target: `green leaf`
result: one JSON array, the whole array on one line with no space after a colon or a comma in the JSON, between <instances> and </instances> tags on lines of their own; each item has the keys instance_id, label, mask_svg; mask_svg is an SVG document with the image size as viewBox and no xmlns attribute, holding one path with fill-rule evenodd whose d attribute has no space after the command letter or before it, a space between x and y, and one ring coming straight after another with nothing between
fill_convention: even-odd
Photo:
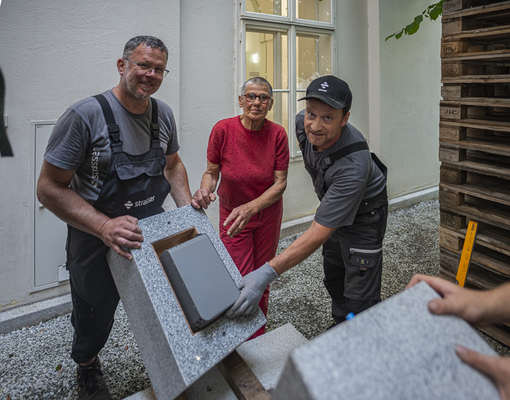
<instances>
[{"instance_id":1,"label":"green leaf","mask_svg":"<svg viewBox=\"0 0 510 400\"><path fill-rule=\"evenodd\" d=\"M412 22L412 23L406 26L405 30L405 34L409 35L413 34L410 32L414 32L413 33L417 30L416 26L420 27L414 22Z\"/></svg>"},{"instance_id":2,"label":"green leaf","mask_svg":"<svg viewBox=\"0 0 510 400\"><path fill-rule=\"evenodd\" d=\"M389 36L385 38L385 42L386 41L391 38L395 36L397 34L395 33L391 35L389 35Z\"/></svg>"},{"instance_id":3,"label":"green leaf","mask_svg":"<svg viewBox=\"0 0 510 400\"><path fill-rule=\"evenodd\" d=\"M440 0L440 1L429 6L419 15L414 18L414 20L399 32L391 35L386 38L385 41L393 37L397 40L401 38L404 33L407 35L412 35L416 33L419 29L421 22L423 22L423 16L432 20L436 20L442 13L442 4L447 0Z\"/></svg>"},{"instance_id":4,"label":"green leaf","mask_svg":"<svg viewBox=\"0 0 510 400\"><path fill-rule=\"evenodd\" d=\"M55 371L59 371L62 367L62 365L60 364L58 364L55 369Z\"/></svg>"},{"instance_id":5,"label":"green leaf","mask_svg":"<svg viewBox=\"0 0 510 400\"><path fill-rule=\"evenodd\" d=\"M441 7L437 7L435 8L429 13L431 21L432 20L436 20L442 13L442 5Z\"/></svg>"}]
</instances>

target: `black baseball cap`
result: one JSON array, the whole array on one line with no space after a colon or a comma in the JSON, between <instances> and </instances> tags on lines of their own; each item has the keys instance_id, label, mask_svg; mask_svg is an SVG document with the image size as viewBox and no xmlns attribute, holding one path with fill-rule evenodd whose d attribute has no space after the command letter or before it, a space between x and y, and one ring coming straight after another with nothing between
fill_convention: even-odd
<instances>
[{"instance_id":1,"label":"black baseball cap","mask_svg":"<svg viewBox=\"0 0 510 400\"><path fill-rule=\"evenodd\" d=\"M317 99L322 101L335 109L345 109L347 113L351 107L352 97L351 90L346 82L332 75L329 75L317 78L312 81L307 88L306 92L306 96L298 100L311 99Z\"/></svg>"}]
</instances>

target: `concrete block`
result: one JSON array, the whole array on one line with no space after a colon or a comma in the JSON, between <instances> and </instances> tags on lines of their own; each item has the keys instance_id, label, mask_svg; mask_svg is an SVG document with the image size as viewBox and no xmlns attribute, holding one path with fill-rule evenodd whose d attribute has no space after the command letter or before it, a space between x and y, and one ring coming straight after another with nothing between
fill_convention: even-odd
<instances>
[{"instance_id":1,"label":"concrete block","mask_svg":"<svg viewBox=\"0 0 510 400\"><path fill-rule=\"evenodd\" d=\"M291 351L307 343L307 339L300 334L291 324L287 324L265 334L244 343L237 348L237 352L244 360L262 384L266 390L270 391L274 389L282 373L288 357ZM186 392L186 394L189 400L236 400L236 397L218 369L214 368L192 385Z\"/></svg>"},{"instance_id":2,"label":"concrete block","mask_svg":"<svg viewBox=\"0 0 510 400\"><path fill-rule=\"evenodd\" d=\"M499 399L498 391L490 379L462 362L454 353L456 344L490 355L497 355L469 324L457 317L432 315L427 308L428 301L439 296L430 286L423 282L398 294L315 338L305 345L292 352L273 396L272 400L375 399L446 399Z\"/></svg>"},{"instance_id":3,"label":"concrete block","mask_svg":"<svg viewBox=\"0 0 510 400\"><path fill-rule=\"evenodd\" d=\"M291 324L287 324L240 345L236 350L257 377L267 391L273 390L281 375L290 352L308 342ZM215 367L198 379L185 393L189 400L238 400L217 367ZM152 395L152 388L143 391L129 397L125 400L155 400Z\"/></svg>"},{"instance_id":4,"label":"concrete block","mask_svg":"<svg viewBox=\"0 0 510 400\"><path fill-rule=\"evenodd\" d=\"M236 284L240 282L241 276L227 251L206 215L203 211L197 211L190 206L186 206L140 220L139 225L143 232L144 240L140 249L132 250L132 260L123 259L111 249L107 257L113 276L158 400L173 399L177 396L234 350L267 321L260 310L249 316L242 316L232 320L222 316L208 326L194 334L190 328L161 265L159 257L164 250L191 238L197 233L206 234L209 238Z\"/></svg>"},{"instance_id":5,"label":"concrete block","mask_svg":"<svg viewBox=\"0 0 510 400\"><path fill-rule=\"evenodd\" d=\"M24 327L35 325L43 321L46 321L72 311L72 303L70 294L65 295L29 304L11 308L0 312L0 334L5 334Z\"/></svg>"}]
</instances>

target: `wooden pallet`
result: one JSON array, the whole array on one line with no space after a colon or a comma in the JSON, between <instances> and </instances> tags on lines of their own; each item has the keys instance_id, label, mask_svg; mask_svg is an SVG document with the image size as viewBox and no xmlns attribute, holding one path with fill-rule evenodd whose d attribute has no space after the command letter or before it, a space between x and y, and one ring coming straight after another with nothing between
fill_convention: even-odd
<instances>
[{"instance_id":1,"label":"wooden pallet","mask_svg":"<svg viewBox=\"0 0 510 400\"><path fill-rule=\"evenodd\" d=\"M470 16L480 14L489 13L492 11L501 11L501 7L505 7L510 2L507 0L449 0L443 4L443 19L447 19L456 18L464 16Z\"/></svg>"},{"instance_id":2,"label":"wooden pallet","mask_svg":"<svg viewBox=\"0 0 510 400\"><path fill-rule=\"evenodd\" d=\"M484 6L458 10L451 12L444 10L442 20L442 37L448 37L464 32L488 29L501 26L510 25L510 1L505 1L499 3L491 4Z\"/></svg>"},{"instance_id":3,"label":"wooden pallet","mask_svg":"<svg viewBox=\"0 0 510 400\"><path fill-rule=\"evenodd\" d=\"M235 351L218 364L218 368L234 393L239 400L270 400L271 396L259 380L240 355ZM182 392L175 400L189 400L185 392ZM153 392L154 400L157 400L155 393Z\"/></svg>"},{"instance_id":4,"label":"wooden pallet","mask_svg":"<svg viewBox=\"0 0 510 400\"><path fill-rule=\"evenodd\" d=\"M480 0L449 0L443 4L441 55L442 100L440 106L439 158L441 162L439 194L440 206L440 276L455 282L466 233L467 222L471 219L478 222L478 232L472 254L466 287L488 290L510 280L510 1ZM486 333L510 346L510 327L502 325L486 328Z\"/></svg>"}]
</instances>

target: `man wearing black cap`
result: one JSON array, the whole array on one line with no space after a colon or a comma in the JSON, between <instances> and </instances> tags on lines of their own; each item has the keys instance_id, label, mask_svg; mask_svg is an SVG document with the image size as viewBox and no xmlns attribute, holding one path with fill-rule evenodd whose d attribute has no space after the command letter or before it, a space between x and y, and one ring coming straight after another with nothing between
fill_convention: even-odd
<instances>
[{"instance_id":1,"label":"man wearing black cap","mask_svg":"<svg viewBox=\"0 0 510 400\"><path fill-rule=\"evenodd\" d=\"M386 188L386 168L369 149L364 136L354 127L348 123L352 94L347 83L334 76L325 76L316 79L308 86L306 94L306 108L296 116L296 132L306 169L312 177L314 188L321 202L310 228L305 232L284 251L258 269L242 278L243 289L239 299L226 314L232 317L253 312L265 287L282 273L304 260L323 244L325 285L332 299L332 313L335 323L343 322L349 313L357 314L380 301L382 262L382 244L385 232L388 208Z\"/></svg>"}]
</instances>

